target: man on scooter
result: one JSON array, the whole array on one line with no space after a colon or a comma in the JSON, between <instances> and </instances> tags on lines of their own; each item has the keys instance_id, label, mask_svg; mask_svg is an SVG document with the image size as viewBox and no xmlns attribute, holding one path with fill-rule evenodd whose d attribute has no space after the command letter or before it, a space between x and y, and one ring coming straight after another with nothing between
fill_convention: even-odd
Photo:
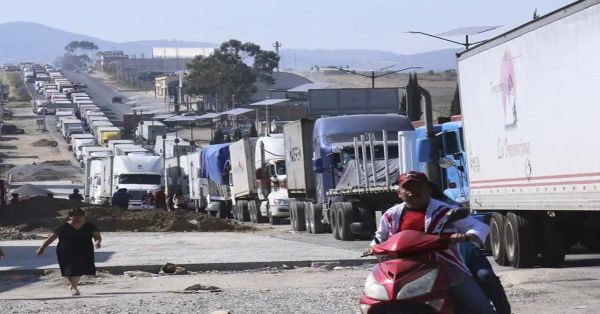
<instances>
[{"instance_id":1,"label":"man on scooter","mask_svg":"<svg viewBox=\"0 0 600 314\"><path fill-rule=\"evenodd\" d=\"M423 231L429 234L440 234L447 213L459 207L431 198L432 190L427 176L423 173L412 171L400 175L398 196L405 202L388 209L383 215L378 229L375 236L379 243L386 241L390 236L404 230L412 230ZM452 222L451 226L458 231L450 236L451 250L456 257L456 261L467 266L476 279L487 281L497 280L497 285L484 282L485 287L501 288L501 293L492 293L492 297L503 296L504 302L501 297L493 301L498 313L510 313L510 308L503 289L498 279L490 269L485 269L485 263L479 260L486 257L481 255L469 254L468 259L477 259L474 261L470 260L465 263L459 252L458 244L467 241L481 247L490 231L488 226L471 217ZM460 285L452 288L451 292L461 313L494 313L489 300L478 285L475 280L470 280ZM374 240L371 246L377 245Z\"/></svg>"}]
</instances>

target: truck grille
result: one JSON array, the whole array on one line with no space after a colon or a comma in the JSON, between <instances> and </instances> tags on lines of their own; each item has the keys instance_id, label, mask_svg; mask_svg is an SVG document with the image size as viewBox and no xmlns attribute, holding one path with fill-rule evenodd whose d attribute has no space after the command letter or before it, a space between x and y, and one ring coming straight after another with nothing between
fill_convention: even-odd
<instances>
[{"instance_id":1,"label":"truck grille","mask_svg":"<svg viewBox=\"0 0 600 314\"><path fill-rule=\"evenodd\" d=\"M143 199L143 197L146 193L146 191L142 191L128 190L129 198L130 196L130 201L140 201L140 203Z\"/></svg>"}]
</instances>

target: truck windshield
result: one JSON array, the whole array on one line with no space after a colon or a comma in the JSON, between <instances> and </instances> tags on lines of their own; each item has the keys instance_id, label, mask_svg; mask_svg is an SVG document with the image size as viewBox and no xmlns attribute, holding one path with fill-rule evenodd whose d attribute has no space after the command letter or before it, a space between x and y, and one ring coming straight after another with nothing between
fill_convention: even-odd
<instances>
[{"instance_id":1,"label":"truck windshield","mask_svg":"<svg viewBox=\"0 0 600 314\"><path fill-rule=\"evenodd\" d=\"M143 184L160 185L161 181L161 177L160 175L148 174L121 174L119 177L119 184Z\"/></svg>"},{"instance_id":2,"label":"truck windshield","mask_svg":"<svg viewBox=\"0 0 600 314\"><path fill-rule=\"evenodd\" d=\"M286 173L285 161L284 160L280 160L275 162L275 170L277 175L285 175Z\"/></svg>"}]
</instances>

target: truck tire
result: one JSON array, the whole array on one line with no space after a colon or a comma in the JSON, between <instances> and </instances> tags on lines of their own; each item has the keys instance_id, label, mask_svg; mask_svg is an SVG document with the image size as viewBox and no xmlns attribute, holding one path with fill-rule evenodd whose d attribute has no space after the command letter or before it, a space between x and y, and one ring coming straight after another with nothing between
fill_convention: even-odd
<instances>
[{"instance_id":1,"label":"truck tire","mask_svg":"<svg viewBox=\"0 0 600 314\"><path fill-rule=\"evenodd\" d=\"M560 223L555 219L549 218L544 221L543 230L543 237L541 245L541 265L544 267L560 267L564 262L567 248L566 245L565 233Z\"/></svg>"},{"instance_id":2,"label":"truck tire","mask_svg":"<svg viewBox=\"0 0 600 314\"><path fill-rule=\"evenodd\" d=\"M238 215L239 203L240 202L236 203L233 207L232 214L233 214L233 218L234 220L238 220L239 221Z\"/></svg>"},{"instance_id":3,"label":"truck tire","mask_svg":"<svg viewBox=\"0 0 600 314\"><path fill-rule=\"evenodd\" d=\"M509 212L506 216L504 227L504 240L507 258L513 268L528 268L532 267L536 264L537 256L537 251L535 245L535 240L533 226L529 221L525 215L512 212Z\"/></svg>"},{"instance_id":4,"label":"truck tire","mask_svg":"<svg viewBox=\"0 0 600 314\"><path fill-rule=\"evenodd\" d=\"M313 233L314 219L314 217L311 217L312 213L311 207L312 209L312 203L311 203L306 204L305 202L305 215L306 231L309 233Z\"/></svg>"},{"instance_id":5,"label":"truck tire","mask_svg":"<svg viewBox=\"0 0 600 314\"><path fill-rule=\"evenodd\" d=\"M305 203L298 202L296 208L296 215L297 231L306 231L305 207Z\"/></svg>"},{"instance_id":6,"label":"truck tire","mask_svg":"<svg viewBox=\"0 0 600 314\"><path fill-rule=\"evenodd\" d=\"M370 234L374 234L377 228L376 227L376 220L374 211L368 209L361 206L357 207L357 208L361 218L361 220L365 226L365 228L368 232ZM372 239L371 235L366 235L362 237L365 240L372 240Z\"/></svg>"},{"instance_id":7,"label":"truck tire","mask_svg":"<svg viewBox=\"0 0 600 314\"><path fill-rule=\"evenodd\" d=\"M267 212L268 220L271 225L278 225L280 221L280 219L276 217L273 217L269 208L268 206L267 208Z\"/></svg>"},{"instance_id":8,"label":"truck tire","mask_svg":"<svg viewBox=\"0 0 600 314\"><path fill-rule=\"evenodd\" d=\"M250 216L248 207L249 203L248 201L240 201L239 203L238 214L239 220L243 222L247 222L250 221Z\"/></svg>"},{"instance_id":9,"label":"truck tire","mask_svg":"<svg viewBox=\"0 0 600 314\"><path fill-rule=\"evenodd\" d=\"M298 231L297 228L297 222L296 218L297 212L297 201L292 201L290 205L290 223L292 231Z\"/></svg>"},{"instance_id":10,"label":"truck tire","mask_svg":"<svg viewBox=\"0 0 600 314\"><path fill-rule=\"evenodd\" d=\"M311 228L313 233L316 234L321 234L326 232L327 230L326 225L322 223L322 205L320 204L314 204L310 203L310 207L309 205L308 210L310 212L311 222Z\"/></svg>"},{"instance_id":11,"label":"truck tire","mask_svg":"<svg viewBox=\"0 0 600 314\"><path fill-rule=\"evenodd\" d=\"M221 203L222 202L218 202L217 213L217 217L221 219L225 219L228 218L228 214L229 214L227 210L226 205Z\"/></svg>"},{"instance_id":12,"label":"truck tire","mask_svg":"<svg viewBox=\"0 0 600 314\"><path fill-rule=\"evenodd\" d=\"M337 227L339 235L339 239L343 241L351 241L355 240L355 235L351 232L350 228L350 224L354 222L354 211L352 203L348 202L340 202L337 212Z\"/></svg>"},{"instance_id":13,"label":"truck tire","mask_svg":"<svg viewBox=\"0 0 600 314\"><path fill-rule=\"evenodd\" d=\"M250 201L248 204L249 213L250 217L250 221L253 223L258 223L259 219L258 218L258 212L257 208L256 203L255 201Z\"/></svg>"},{"instance_id":14,"label":"truck tire","mask_svg":"<svg viewBox=\"0 0 600 314\"><path fill-rule=\"evenodd\" d=\"M490 249L493 257L496 263L501 266L509 266L510 264L507 258L506 249L504 239L504 228L505 216L499 213L494 212L490 220L490 232L489 236L490 242Z\"/></svg>"},{"instance_id":15,"label":"truck tire","mask_svg":"<svg viewBox=\"0 0 600 314\"><path fill-rule=\"evenodd\" d=\"M334 202L336 203L333 203L329 211L330 218L329 216L330 227L334 238L334 239L339 240L340 238L337 221L338 219L337 214L339 207L340 207L338 202Z\"/></svg>"}]
</instances>

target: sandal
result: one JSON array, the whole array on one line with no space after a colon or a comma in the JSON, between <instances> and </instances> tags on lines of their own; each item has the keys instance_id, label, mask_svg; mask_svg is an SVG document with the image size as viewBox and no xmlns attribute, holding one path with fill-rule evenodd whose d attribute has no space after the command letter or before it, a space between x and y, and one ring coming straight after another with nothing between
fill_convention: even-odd
<instances>
[{"instance_id":1,"label":"sandal","mask_svg":"<svg viewBox=\"0 0 600 314\"><path fill-rule=\"evenodd\" d=\"M72 296L76 296L80 295L80 294L79 290L71 287L70 289L71 293Z\"/></svg>"}]
</instances>

